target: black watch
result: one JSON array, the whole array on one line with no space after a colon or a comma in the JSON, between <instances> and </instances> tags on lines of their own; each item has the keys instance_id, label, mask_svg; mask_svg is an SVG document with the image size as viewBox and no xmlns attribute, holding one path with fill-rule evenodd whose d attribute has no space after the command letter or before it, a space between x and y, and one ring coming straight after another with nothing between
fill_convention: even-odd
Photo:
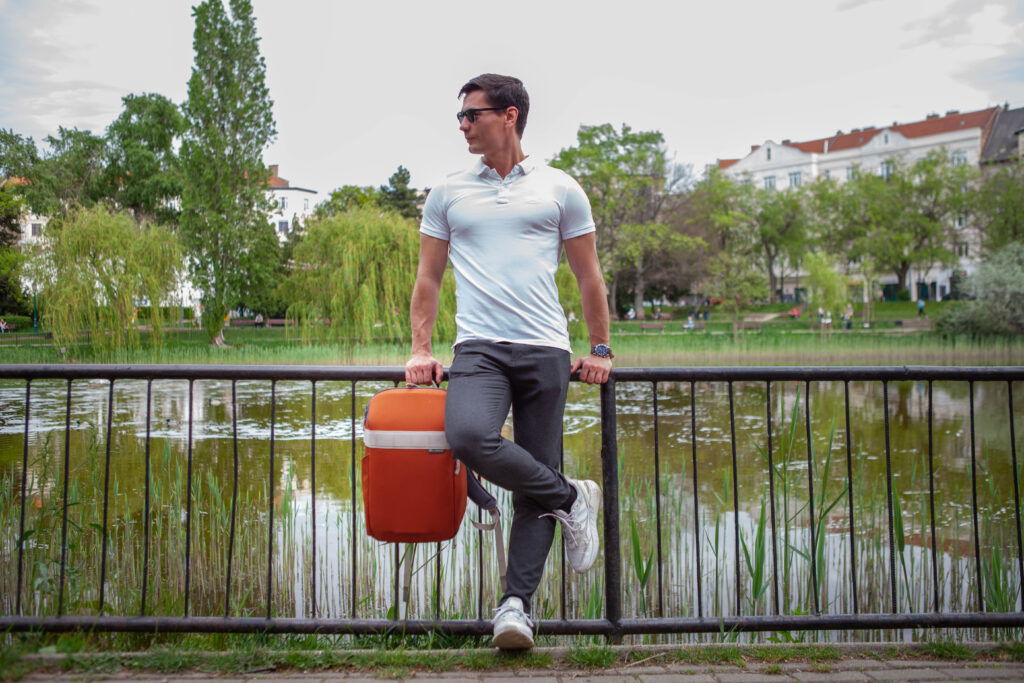
<instances>
[{"instance_id":1,"label":"black watch","mask_svg":"<svg viewBox=\"0 0 1024 683\"><path fill-rule=\"evenodd\" d=\"M606 344L601 343L592 346L590 354L601 358L613 359L614 355L610 347Z\"/></svg>"}]
</instances>

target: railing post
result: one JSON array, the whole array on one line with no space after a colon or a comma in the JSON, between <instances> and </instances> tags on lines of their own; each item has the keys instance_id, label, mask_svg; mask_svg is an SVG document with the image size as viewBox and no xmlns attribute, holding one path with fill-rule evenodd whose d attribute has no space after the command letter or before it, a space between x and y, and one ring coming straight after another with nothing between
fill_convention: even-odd
<instances>
[{"instance_id":1,"label":"railing post","mask_svg":"<svg viewBox=\"0 0 1024 683\"><path fill-rule=\"evenodd\" d=\"M610 643L621 643L622 637L619 624L622 616L621 597L621 572L619 520L617 443L616 424L616 395L614 378L610 378L607 382L601 386L601 443L605 554L604 570L605 574L605 588L606 618L612 624L612 629L607 638Z\"/></svg>"}]
</instances>

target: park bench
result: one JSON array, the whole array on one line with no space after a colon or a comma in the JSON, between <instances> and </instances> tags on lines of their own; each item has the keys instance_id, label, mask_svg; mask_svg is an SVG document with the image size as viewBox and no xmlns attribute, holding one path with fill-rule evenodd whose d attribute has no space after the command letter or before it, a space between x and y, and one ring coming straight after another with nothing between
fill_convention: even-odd
<instances>
[{"instance_id":1,"label":"park bench","mask_svg":"<svg viewBox=\"0 0 1024 683\"><path fill-rule=\"evenodd\" d=\"M283 318L271 318L263 320L263 325L267 327L276 326L285 326L288 321ZM241 318L237 319L231 319L231 326L255 326L256 324L255 319L244 319Z\"/></svg>"},{"instance_id":2,"label":"park bench","mask_svg":"<svg viewBox=\"0 0 1024 683\"><path fill-rule=\"evenodd\" d=\"M665 323L645 322L640 322L640 330L649 330L647 329L656 330L665 330Z\"/></svg>"}]
</instances>

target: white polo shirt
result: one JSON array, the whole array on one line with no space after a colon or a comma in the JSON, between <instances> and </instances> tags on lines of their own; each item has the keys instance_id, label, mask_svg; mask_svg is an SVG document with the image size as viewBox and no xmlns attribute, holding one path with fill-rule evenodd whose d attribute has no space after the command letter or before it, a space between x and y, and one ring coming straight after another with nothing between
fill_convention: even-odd
<instances>
[{"instance_id":1,"label":"white polo shirt","mask_svg":"<svg viewBox=\"0 0 1024 683\"><path fill-rule=\"evenodd\" d=\"M566 173L526 157L503 179L480 159L472 168L448 175L442 184L433 188L426 201L420 232L449 242L449 254L456 280L457 315L457 344L467 340L502 341L570 349L566 319L559 301L555 279L562 241L595 231L589 201L579 184Z\"/></svg>"}]
</instances>

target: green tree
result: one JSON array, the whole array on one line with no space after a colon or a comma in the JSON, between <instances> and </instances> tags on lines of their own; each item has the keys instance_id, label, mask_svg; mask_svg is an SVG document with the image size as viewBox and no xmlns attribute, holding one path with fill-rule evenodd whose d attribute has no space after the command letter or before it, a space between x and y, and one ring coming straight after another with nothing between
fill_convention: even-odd
<instances>
[{"instance_id":1,"label":"green tree","mask_svg":"<svg viewBox=\"0 0 1024 683\"><path fill-rule=\"evenodd\" d=\"M377 201L383 208L394 211L405 217L420 220L421 214L417 204L417 194L415 190L409 187L411 176L409 171L403 166L399 166L395 173L391 175L387 185L381 186L377 195Z\"/></svg>"},{"instance_id":2,"label":"green tree","mask_svg":"<svg viewBox=\"0 0 1024 683\"><path fill-rule=\"evenodd\" d=\"M667 225L660 223L646 223L644 224L626 224L621 227L622 243L619 252L618 270L630 277L633 295L633 307L636 312L637 318L642 320L646 317L643 303L647 289L656 273L665 267L666 261L672 261L677 251L691 249L704 245L703 240L679 233Z\"/></svg>"},{"instance_id":3,"label":"green tree","mask_svg":"<svg viewBox=\"0 0 1024 683\"><path fill-rule=\"evenodd\" d=\"M721 300L720 308L732 318L734 340L738 338L743 304L767 298L767 281L764 273L746 254L724 250L717 253L709 262L708 273L700 288L707 296Z\"/></svg>"},{"instance_id":4,"label":"green tree","mask_svg":"<svg viewBox=\"0 0 1024 683\"><path fill-rule=\"evenodd\" d=\"M13 184L0 185L0 247L13 247L19 243L21 236L21 219L24 214L25 208L24 200L17 191L17 186Z\"/></svg>"},{"instance_id":5,"label":"green tree","mask_svg":"<svg viewBox=\"0 0 1024 683\"><path fill-rule=\"evenodd\" d=\"M937 328L944 333L967 333L977 335L990 335L1019 336L1024 333L1024 242L1011 242L996 252L967 279L964 290L973 298L951 304L937 322Z\"/></svg>"},{"instance_id":6,"label":"green tree","mask_svg":"<svg viewBox=\"0 0 1024 683\"><path fill-rule=\"evenodd\" d=\"M838 232L851 247L846 257L855 262L868 258L881 269L896 274L899 289L906 291L908 274L912 268L924 270L936 265L953 263L957 260L948 236L954 217L967 211L974 171L966 165L953 165L944 150L938 150L910 164L898 158L889 159L888 174L860 173L841 187L838 219L844 225Z\"/></svg>"},{"instance_id":7,"label":"green tree","mask_svg":"<svg viewBox=\"0 0 1024 683\"><path fill-rule=\"evenodd\" d=\"M157 94L127 95L123 99L124 109L120 115L107 129L107 162L102 181L102 189L105 195L113 199L117 206L130 210L138 223L148 220L158 220L162 222L176 222L177 211L172 208L171 201L181 196L182 188L174 145L184 131L184 120L178 107L164 96Z\"/></svg>"},{"instance_id":8,"label":"green tree","mask_svg":"<svg viewBox=\"0 0 1024 683\"><path fill-rule=\"evenodd\" d=\"M562 169L574 177L588 194L597 230L597 248L608 284L609 303L614 311L621 276L616 266L622 263L620 254L623 226L657 223L664 199L689 177L682 167L673 167L669 162L662 134L657 131L634 131L625 124L617 131L610 123L594 126L581 126L577 134L577 145L560 150L551 162L552 166Z\"/></svg>"},{"instance_id":9,"label":"green tree","mask_svg":"<svg viewBox=\"0 0 1024 683\"><path fill-rule=\"evenodd\" d=\"M320 329L340 341L396 340L407 338L410 330L409 299L415 280L420 238L415 222L394 212L383 212L378 208L367 207L355 209L323 219L310 221L304 238L295 246L292 269L282 285L282 296L291 303L287 317L299 321L305 331ZM441 305L434 331L436 339L446 341L454 340L454 287L450 274L446 274L441 294Z\"/></svg>"},{"instance_id":10,"label":"green tree","mask_svg":"<svg viewBox=\"0 0 1024 683\"><path fill-rule=\"evenodd\" d=\"M17 246L21 236L21 219L25 209L23 200L16 191L16 186L12 184L0 185L0 313L20 314L25 312L25 297L19 276L22 259L22 255Z\"/></svg>"},{"instance_id":11,"label":"green tree","mask_svg":"<svg viewBox=\"0 0 1024 683\"><path fill-rule=\"evenodd\" d=\"M1024 160L1019 160L1013 163L986 170L983 175L973 202L974 214L984 235L986 250L995 251L1012 242L1024 242Z\"/></svg>"},{"instance_id":12,"label":"green tree","mask_svg":"<svg viewBox=\"0 0 1024 683\"><path fill-rule=\"evenodd\" d=\"M365 187L350 185L345 185L332 191L329 198L317 206L313 214L315 218L326 218L358 208L380 206L380 191L373 187Z\"/></svg>"},{"instance_id":13,"label":"green tree","mask_svg":"<svg viewBox=\"0 0 1024 683\"><path fill-rule=\"evenodd\" d=\"M88 334L88 342L93 349L109 351L139 346L139 334L136 318L136 306L150 304L154 345L160 342L163 323L160 306L172 290L181 261L181 251L176 238L167 228L153 224L138 225L129 213L112 213L102 203L90 208L73 210L63 222L60 229L47 231L42 243L34 246L26 264L29 276L39 286L43 317L58 346L68 348L77 344L83 331Z\"/></svg>"},{"instance_id":14,"label":"green tree","mask_svg":"<svg viewBox=\"0 0 1024 683\"><path fill-rule=\"evenodd\" d=\"M804 256L803 267L806 272L806 282L810 290L810 296L809 303L812 308L820 308L832 314L833 319L839 315L848 301L847 278L837 269L834 256L818 251L811 251Z\"/></svg>"},{"instance_id":15,"label":"green tree","mask_svg":"<svg viewBox=\"0 0 1024 683\"><path fill-rule=\"evenodd\" d=\"M220 0L206 0L192 10L195 21L194 44L195 60L188 86L188 98L183 108L187 126L180 153L183 183L180 229L188 254L192 280L201 292L202 325L212 343L224 346L223 330L226 317L242 300L245 290L260 286L274 275L275 263L259 245L268 245L273 229L266 218L271 206L266 190L267 170L262 161L263 152L276 134L270 97L265 82L265 64L261 55L251 4L248 0L229 0L230 15Z\"/></svg>"},{"instance_id":16,"label":"green tree","mask_svg":"<svg viewBox=\"0 0 1024 683\"><path fill-rule=\"evenodd\" d=\"M49 136L45 138L48 148L43 154L35 158L23 147L18 153L24 163L28 164L20 175L27 181L22 187L23 196L34 213L57 219L57 223L50 222L55 228L60 219L80 206L90 206L103 196L101 178L104 168L105 144L104 138L82 130L59 127L57 136Z\"/></svg>"},{"instance_id":17,"label":"green tree","mask_svg":"<svg viewBox=\"0 0 1024 683\"><path fill-rule=\"evenodd\" d=\"M798 264L808 239L809 218L806 200L806 192L802 187L783 190L756 190L754 196L754 217L760 259L767 274L771 301L779 301L787 269Z\"/></svg>"},{"instance_id":18,"label":"green tree","mask_svg":"<svg viewBox=\"0 0 1024 683\"><path fill-rule=\"evenodd\" d=\"M23 178L27 175L29 170L38 160L39 156L35 143L31 137L24 137L9 129L0 129L0 185L12 178Z\"/></svg>"}]
</instances>

